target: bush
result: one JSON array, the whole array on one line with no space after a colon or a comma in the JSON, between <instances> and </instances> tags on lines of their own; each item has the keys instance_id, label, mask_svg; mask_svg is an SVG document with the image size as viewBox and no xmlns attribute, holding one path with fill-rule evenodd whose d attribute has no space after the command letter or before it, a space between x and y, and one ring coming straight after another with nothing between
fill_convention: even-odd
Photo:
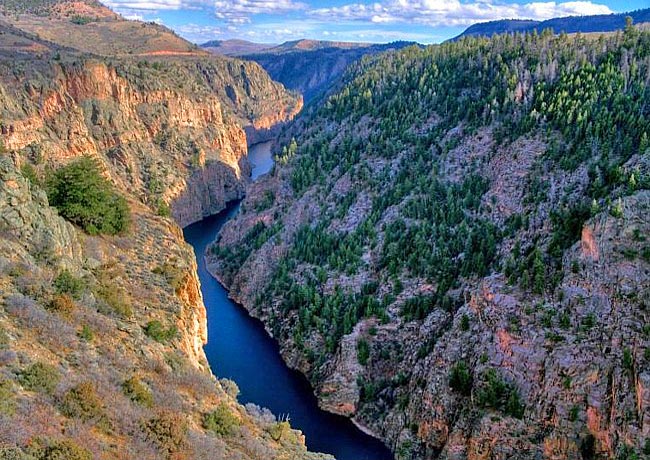
<instances>
[{"instance_id":1,"label":"bush","mask_svg":"<svg viewBox=\"0 0 650 460\"><path fill-rule=\"evenodd\" d=\"M132 317L134 313L129 295L122 289L108 282L103 282L93 290L95 295L104 302L106 306L110 309L110 312L105 311L103 313L114 313L119 317L124 319Z\"/></svg>"},{"instance_id":2,"label":"bush","mask_svg":"<svg viewBox=\"0 0 650 460\"><path fill-rule=\"evenodd\" d=\"M219 380L222 387L226 393L230 396L235 399L238 397L240 390L237 384L232 380L225 378Z\"/></svg>"},{"instance_id":3,"label":"bush","mask_svg":"<svg viewBox=\"0 0 650 460\"><path fill-rule=\"evenodd\" d=\"M208 430L220 436L224 436L232 434L237 426L239 426L239 420L231 411L226 403L220 403L218 407L213 411L204 415L203 422L203 427Z\"/></svg>"},{"instance_id":4,"label":"bush","mask_svg":"<svg viewBox=\"0 0 650 460\"><path fill-rule=\"evenodd\" d=\"M10 416L14 414L16 407L15 399L14 398L13 385L11 381L6 379L2 379L4 380L0 380L0 415ZM2 458L1 454L0 458Z\"/></svg>"},{"instance_id":5,"label":"bush","mask_svg":"<svg viewBox=\"0 0 650 460\"><path fill-rule=\"evenodd\" d=\"M154 403L153 395L148 387L140 381L141 380L134 376L122 383L122 388L125 395L134 402L148 408L152 407Z\"/></svg>"},{"instance_id":6,"label":"bush","mask_svg":"<svg viewBox=\"0 0 650 460\"><path fill-rule=\"evenodd\" d=\"M188 428L187 422L182 416L168 411L164 411L157 416L147 420L141 424L141 428L148 440L153 443L161 450L169 454L177 453L185 447Z\"/></svg>"},{"instance_id":7,"label":"bush","mask_svg":"<svg viewBox=\"0 0 650 460\"><path fill-rule=\"evenodd\" d=\"M41 362L36 362L19 373L18 378L19 382L25 389L50 394L54 391L61 377L59 372L54 366Z\"/></svg>"},{"instance_id":8,"label":"bush","mask_svg":"<svg viewBox=\"0 0 650 460\"><path fill-rule=\"evenodd\" d=\"M72 273L67 270L63 270L54 280L54 286L57 294L68 294L74 298L78 299L85 288L85 284L83 280L72 275Z\"/></svg>"},{"instance_id":9,"label":"bush","mask_svg":"<svg viewBox=\"0 0 650 460\"><path fill-rule=\"evenodd\" d=\"M286 421L277 422L272 424L268 430L272 438L277 442L278 442L283 438L285 434L289 432L291 428L289 422Z\"/></svg>"},{"instance_id":10,"label":"bush","mask_svg":"<svg viewBox=\"0 0 650 460\"><path fill-rule=\"evenodd\" d=\"M114 191L113 185L101 175L97 162L90 157L83 157L57 170L49 182L47 187L48 197L51 205L57 208L62 216L81 227L89 234L115 234L125 231L128 227L130 220L130 215L128 205L125 199Z\"/></svg>"},{"instance_id":11,"label":"bush","mask_svg":"<svg viewBox=\"0 0 650 460\"><path fill-rule=\"evenodd\" d=\"M94 386L91 382L82 382L66 392L61 403L61 412L68 417L79 419L83 421L89 421L94 420L104 428L108 428L108 421L104 412L104 407L101 399L96 392Z\"/></svg>"},{"instance_id":12,"label":"bush","mask_svg":"<svg viewBox=\"0 0 650 460\"><path fill-rule=\"evenodd\" d=\"M64 317L69 318L76 309L76 305L74 301L70 295L66 294L59 294L54 296L52 300L48 305L47 309L55 312Z\"/></svg>"},{"instance_id":13,"label":"bush","mask_svg":"<svg viewBox=\"0 0 650 460\"><path fill-rule=\"evenodd\" d=\"M160 343L164 343L175 338L177 334L177 330L175 326L170 326L169 328L165 329L161 322L156 320L148 322L144 328L144 331L147 336Z\"/></svg>"},{"instance_id":14,"label":"bush","mask_svg":"<svg viewBox=\"0 0 650 460\"><path fill-rule=\"evenodd\" d=\"M470 372L465 362L460 360L459 362L452 366L449 376L449 385L453 390L458 392L465 396L469 396L471 392L473 380Z\"/></svg>"},{"instance_id":15,"label":"bush","mask_svg":"<svg viewBox=\"0 0 650 460\"><path fill-rule=\"evenodd\" d=\"M497 373L494 369L489 369L485 375L485 384L478 393L477 398L478 405L482 407L488 407L502 411L506 414L516 418L522 418L525 408L521 402L518 390L512 385L505 382Z\"/></svg>"},{"instance_id":16,"label":"bush","mask_svg":"<svg viewBox=\"0 0 650 460\"><path fill-rule=\"evenodd\" d=\"M29 449L33 456L33 458L40 460L92 460L93 458L91 452L69 439L63 439L46 442L44 446L33 446Z\"/></svg>"},{"instance_id":17,"label":"bush","mask_svg":"<svg viewBox=\"0 0 650 460\"><path fill-rule=\"evenodd\" d=\"M94 333L91 328L87 325L83 325L81 329L78 333L78 337L83 340L87 342L91 342L94 338Z\"/></svg>"},{"instance_id":18,"label":"bush","mask_svg":"<svg viewBox=\"0 0 650 460\"><path fill-rule=\"evenodd\" d=\"M363 339L359 339L357 343L357 357L359 364L366 366L370 355L370 349L369 345L367 341Z\"/></svg>"}]
</instances>

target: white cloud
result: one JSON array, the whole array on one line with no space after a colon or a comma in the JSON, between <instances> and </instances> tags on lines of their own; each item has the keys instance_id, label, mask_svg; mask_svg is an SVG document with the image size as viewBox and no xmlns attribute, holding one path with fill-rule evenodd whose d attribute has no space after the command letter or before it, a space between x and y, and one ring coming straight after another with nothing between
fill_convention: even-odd
<instances>
[{"instance_id":1,"label":"white cloud","mask_svg":"<svg viewBox=\"0 0 650 460\"><path fill-rule=\"evenodd\" d=\"M309 13L313 17L335 21L359 21L375 23L413 23L434 26L461 26L483 21L502 19L521 18L541 20L564 16L578 15L609 14L613 12L605 5L593 3L588 1L552 2L534 2L522 4L493 3L489 1L475 1L471 3L462 3L458 0L388 0L369 4L353 3L337 7L312 9Z\"/></svg>"},{"instance_id":2,"label":"white cloud","mask_svg":"<svg viewBox=\"0 0 650 460\"><path fill-rule=\"evenodd\" d=\"M211 5L215 2L212 0L104 0L104 3L111 8L116 9L128 10L147 11L195 9Z\"/></svg>"},{"instance_id":3,"label":"white cloud","mask_svg":"<svg viewBox=\"0 0 650 460\"><path fill-rule=\"evenodd\" d=\"M307 5L291 0L214 0L215 13L218 18L232 24L245 24L251 21L250 16L258 14L278 14L305 9Z\"/></svg>"}]
</instances>

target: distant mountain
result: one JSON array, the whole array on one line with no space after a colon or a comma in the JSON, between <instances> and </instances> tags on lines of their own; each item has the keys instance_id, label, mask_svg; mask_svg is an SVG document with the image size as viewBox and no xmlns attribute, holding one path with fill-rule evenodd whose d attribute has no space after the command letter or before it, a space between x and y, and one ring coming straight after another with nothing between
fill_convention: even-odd
<instances>
[{"instance_id":1,"label":"distant mountain","mask_svg":"<svg viewBox=\"0 0 650 460\"><path fill-rule=\"evenodd\" d=\"M295 41L286 42L280 45L252 52L231 53L244 59L251 60L259 63L271 76L275 80L280 82L290 89L300 92L307 102L327 90L334 81L338 79L349 65L365 55L378 53L393 49L395 50L416 44L412 42L396 42L385 44L322 41L302 39ZM201 46L205 49L220 54L225 54L223 42L209 42ZM238 41L251 48L264 45Z\"/></svg>"},{"instance_id":2,"label":"distant mountain","mask_svg":"<svg viewBox=\"0 0 650 460\"><path fill-rule=\"evenodd\" d=\"M604 15L582 16L575 16L549 19L545 21L523 20L501 20L475 24L471 26L453 40L466 36L491 36L495 34L521 32L537 30L551 29L556 33L564 32L569 33L609 32L623 29L625 25L625 17L631 16L635 24L650 22L650 8L627 13Z\"/></svg>"},{"instance_id":3,"label":"distant mountain","mask_svg":"<svg viewBox=\"0 0 650 460\"><path fill-rule=\"evenodd\" d=\"M229 56L235 56L260 52L273 47L277 45L256 43L244 40L234 39L229 40L213 40L200 45L204 49L217 54Z\"/></svg>"},{"instance_id":4,"label":"distant mountain","mask_svg":"<svg viewBox=\"0 0 650 460\"><path fill-rule=\"evenodd\" d=\"M312 51L335 48L336 49L347 50L369 48L376 46L370 43L354 42L347 42L325 41L320 40L300 39L302 40L288 41L266 51L275 54L280 54L290 52Z\"/></svg>"}]
</instances>

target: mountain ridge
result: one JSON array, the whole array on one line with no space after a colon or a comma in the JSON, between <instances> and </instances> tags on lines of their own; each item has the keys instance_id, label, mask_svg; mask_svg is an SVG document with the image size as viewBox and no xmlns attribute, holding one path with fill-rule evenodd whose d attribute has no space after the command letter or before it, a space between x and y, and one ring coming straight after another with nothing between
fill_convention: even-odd
<instances>
[{"instance_id":1,"label":"mountain ridge","mask_svg":"<svg viewBox=\"0 0 650 460\"><path fill-rule=\"evenodd\" d=\"M466 36L489 36L502 33L529 32L536 30L540 33L546 29L550 29L555 33L586 33L611 32L624 29L626 22L626 17L631 17L635 24L650 22L650 8L623 13L615 13L607 15L573 16L554 18L542 21L522 19L506 19L474 24L469 27L459 35L450 40L457 40Z\"/></svg>"}]
</instances>

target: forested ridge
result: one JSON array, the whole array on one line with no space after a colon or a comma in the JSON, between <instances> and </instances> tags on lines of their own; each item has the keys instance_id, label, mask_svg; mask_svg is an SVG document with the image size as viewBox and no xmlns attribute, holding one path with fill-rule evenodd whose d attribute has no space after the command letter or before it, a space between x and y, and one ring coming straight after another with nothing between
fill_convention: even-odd
<instances>
[{"instance_id":1,"label":"forested ridge","mask_svg":"<svg viewBox=\"0 0 650 460\"><path fill-rule=\"evenodd\" d=\"M522 323L549 342L548 352L563 342L572 342L573 327L589 335L595 317L573 318L565 285L577 277L596 277L575 250L590 222L610 220L628 225L629 202L640 199L650 186L650 89L650 33L637 29L629 22L624 31L599 37L538 32L475 38L424 48L415 47L365 58L350 68L340 89L319 106L310 108L285 134L263 199L248 197L240 222L256 222L254 238L224 239L212 248L224 280L251 296L259 315L266 319L290 356L303 356L308 364L301 364L316 385L331 377L353 336L359 363L356 415L375 422L392 440L400 432L405 455L441 450L446 443L422 433L422 402L408 397L416 386L426 393L447 367L438 365L437 376L419 374L401 362L425 362L429 354L475 329L491 328L467 308L479 286L503 280L502 292L520 301L523 306L507 319L509 333L522 336ZM469 351L461 343L462 367L450 369L446 390L472 397L454 407L495 410L515 419L526 418L527 407L518 387L519 376L501 376L479 344ZM650 253L643 230L648 219L642 219L630 239L617 241L617 249L630 264L648 268ZM252 263L269 263L268 277L249 277L242 271ZM576 449L606 449L582 433L575 436ZM396 429L388 412L410 413L412 425ZM405 336L381 344L381 331L395 326ZM648 278L633 281L640 296ZM421 322L421 333L409 332L413 321ZM417 334L418 345L404 343L409 334ZM636 306L636 296L620 300ZM628 444L616 442L612 451L618 451ZM415 349L418 356L408 356L406 349Z\"/></svg>"}]
</instances>

